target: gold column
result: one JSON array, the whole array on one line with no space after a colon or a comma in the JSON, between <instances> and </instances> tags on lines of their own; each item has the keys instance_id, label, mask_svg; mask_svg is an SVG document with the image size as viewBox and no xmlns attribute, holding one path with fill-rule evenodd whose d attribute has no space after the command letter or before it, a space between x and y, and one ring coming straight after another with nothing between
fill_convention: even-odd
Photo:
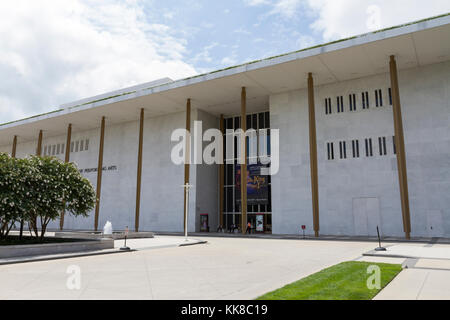
<instances>
[{"instance_id":1,"label":"gold column","mask_svg":"<svg viewBox=\"0 0 450 320\"><path fill-rule=\"evenodd\" d=\"M390 75L392 92L393 112L394 125L397 160L399 182L401 202L402 211L403 225L406 239L410 239L411 227L408 189L407 174L403 127L398 80L398 74L395 56L390 56Z\"/></svg>"},{"instance_id":2,"label":"gold column","mask_svg":"<svg viewBox=\"0 0 450 320\"><path fill-rule=\"evenodd\" d=\"M312 199L313 219L313 226L315 234L315 237L319 237L320 226L319 219L319 201L318 178L317 151L316 127L315 112L314 87L314 83L312 73L308 73L308 93L309 127L310 160L311 182Z\"/></svg>"},{"instance_id":3,"label":"gold column","mask_svg":"<svg viewBox=\"0 0 450 320\"><path fill-rule=\"evenodd\" d=\"M41 156L42 148L42 144L43 132L44 131L40 130L38 138L38 142L36 152L36 156Z\"/></svg>"},{"instance_id":4,"label":"gold column","mask_svg":"<svg viewBox=\"0 0 450 320\"><path fill-rule=\"evenodd\" d=\"M17 136L15 135L13 139L12 151L11 156L13 158L17 157L16 156L17 140Z\"/></svg>"},{"instance_id":5,"label":"gold column","mask_svg":"<svg viewBox=\"0 0 450 320\"><path fill-rule=\"evenodd\" d=\"M98 161L97 178L96 195L97 201L96 199L95 216L94 228L96 232L98 229L99 210L100 206L101 186L102 179L103 157L104 143L105 121L105 117L102 117L101 125L100 140L99 152Z\"/></svg>"},{"instance_id":6,"label":"gold column","mask_svg":"<svg viewBox=\"0 0 450 320\"><path fill-rule=\"evenodd\" d=\"M222 159L221 157L222 162L219 166L219 225L224 228L224 219L223 215L224 207L223 203L224 197L224 154L222 153ZM220 117L220 130L222 134L222 138L224 134L224 117L222 114ZM222 150L221 152L223 151L223 147Z\"/></svg>"},{"instance_id":7,"label":"gold column","mask_svg":"<svg viewBox=\"0 0 450 320\"><path fill-rule=\"evenodd\" d=\"M68 125L66 141L65 159L65 163L68 163L70 160L70 152L71 138L72 128L72 124L70 124ZM60 230L63 230L64 224L65 211L64 210L61 212L60 221Z\"/></svg>"},{"instance_id":8,"label":"gold column","mask_svg":"<svg viewBox=\"0 0 450 320\"><path fill-rule=\"evenodd\" d=\"M139 140L138 151L138 156L137 175L136 196L136 200L135 223L135 231L138 232L139 230L140 205L141 189L142 164L143 142L144 115L144 110L142 107L140 114Z\"/></svg>"},{"instance_id":9,"label":"gold column","mask_svg":"<svg viewBox=\"0 0 450 320\"><path fill-rule=\"evenodd\" d=\"M189 173L190 167L190 145L191 115L191 99L187 99L186 112L186 129L188 133L186 139L185 144L186 142L185 149L185 164L184 183L185 185L189 183L189 179L190 177ZM186 193L185 189L183 189L184 195L184 230L185 232L187 228L186 221L187 210L186 203Z\"/></svg>"},{"instance_id":10,"label":"gold column","mask_svg":"<svg viewBox=\"0 0 450 320\"><path fill-rule=\"evenodd\" d=\"M241 136L240 150L241 160L241 166L240 164L241 170L241 225L242 233L245 234L247 225L247 170L246 147L246 138L245 134L246 130L246 88L243 86L241 94L241 128L243 132Z\"/></svg>"}]
</instances>

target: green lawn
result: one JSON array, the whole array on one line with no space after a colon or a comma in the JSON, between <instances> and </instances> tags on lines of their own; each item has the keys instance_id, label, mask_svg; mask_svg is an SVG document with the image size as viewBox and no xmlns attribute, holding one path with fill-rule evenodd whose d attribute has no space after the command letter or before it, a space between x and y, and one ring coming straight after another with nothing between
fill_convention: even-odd
<instances>
[{"instance_id":1,"label":"green lawn","mask_svg":"<svg viewBox=\"0 0 450 320\"><path fill-rule=\"evenodd\" d=\"M371 265L376 265L380 267L381 273L381 288L384 288L389 282L393 280L402 269L401 265L380 263L358 262L344 262L326 269L279 289L259 297L258 300L371 300L380 290L374 289L370 290L367 286L367 280L372 274L367 274L367 268Z\"/></svg>"}]
</instances>

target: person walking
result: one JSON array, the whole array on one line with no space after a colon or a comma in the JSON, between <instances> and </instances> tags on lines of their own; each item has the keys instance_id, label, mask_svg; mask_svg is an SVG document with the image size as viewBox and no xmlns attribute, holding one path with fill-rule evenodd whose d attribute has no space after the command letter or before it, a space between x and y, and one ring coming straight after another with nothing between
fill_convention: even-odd
<instances>
[{"instance_id":1,"label":"person walking","mask_svg":"<svg viewBox=\"0 0 450 320\"><path fill-rule=\"evenodd\" d=\"M251 234L251 224L249 221L247 225L246 233L249 232L247 233Z\"/></svg>"}]
</instances>

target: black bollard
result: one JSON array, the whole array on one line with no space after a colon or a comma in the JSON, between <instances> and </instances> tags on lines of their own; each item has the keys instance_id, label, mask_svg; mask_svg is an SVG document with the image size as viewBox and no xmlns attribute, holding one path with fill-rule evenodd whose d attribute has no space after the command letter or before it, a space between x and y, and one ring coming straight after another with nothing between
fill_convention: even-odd
<instances>
[{"instance_id":1,"label":"black bollard","mask_svg":"<svg viewBox=\"0 0 450 320\"><path fill-rule=\"evenodd\" d=\"M375 248L375 251L386 251L386 248L382 247L381 244L381 240L379 232L379 228L377 225L377 231L379 246L378 248Z\"/></svg>"}]
</instances>

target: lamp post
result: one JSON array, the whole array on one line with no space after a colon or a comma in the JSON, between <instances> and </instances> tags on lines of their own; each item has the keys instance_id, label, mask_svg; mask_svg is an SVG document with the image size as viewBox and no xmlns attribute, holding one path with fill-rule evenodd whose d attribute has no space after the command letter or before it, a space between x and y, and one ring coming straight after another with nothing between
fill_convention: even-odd
<instances>
[{"instance_id":1,"label":"lamp post","mask_svg":"<svg viewBox=\"0 0 450 320\"><path fill-rule=\"evenodd\" d=\"M188 183L182 186L185 188L186 197L185 195L186 202L185 205L186 209L185 220L185 241L188 241L187 237L188 235L188 224L189 206L189 189L193 187L193 185L191 185Z\"/></svg>"}]
</instances>

